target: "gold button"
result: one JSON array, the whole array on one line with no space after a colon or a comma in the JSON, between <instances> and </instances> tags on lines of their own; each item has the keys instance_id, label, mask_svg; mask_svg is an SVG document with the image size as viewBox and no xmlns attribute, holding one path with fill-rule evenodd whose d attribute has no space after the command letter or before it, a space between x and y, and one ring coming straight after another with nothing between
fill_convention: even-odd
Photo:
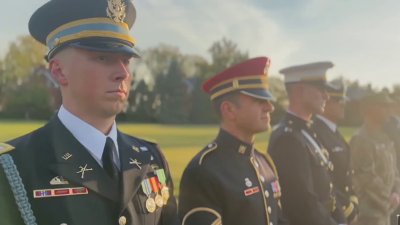
<instances>
[{"instance_id":1,"label":"gold button","mask_svg":"<svg viewBox=\"0 0 400 225\"><path fill-rule=\"evenodd\" d=\"M349 190L349 187L347 185L345 188L346 192L350 191Z\"/></svg>"},{"instance_id":2,"label":"gold button","mask_svg":"<svg viewBox=\"0 0 400 225\"><path fill-rule=\"evenodd\" d=\"M269 193L266 189L265 194L265 196L268 198L269 197Z\"/></svg>"},{"instance_id":3,"label":"gold button","mask_svg":"<svg viewBox=\"0 0 400 225\"><path fill-rule=\"evenodd\" d=\"M270 206L269 205L267 209L269 214L271 214L272 211Z\"/></svg>"},{"instance_id":4,"label":"gold button","mask_svg":"<svg viewBox=\"0 0 400 225\"><path fill-rule=\"evenodd\" d=\"M331 190L333 187L333 185L331 181L330 184L329 183Z\"/></svg>"},{"instance_id":5,"label":"gold button","mask_svg":"<svg viewBox=\"0 0 400 225\"><path fill-rule=\"evenodd\" d=\"M126 225L127 221L127 220L125 216L122 216L120 217L118 223L119 221L119 225Z\"/></svg>"},{"instance_id":6,"label":"gold button","mask_svg":"<svg viewBox=\"0 0 400 225\"><path fill-rule=\"evenodd\" d=\"M321 166L325 165L324 164L323 161L320 162Z\"/></svg>"}]
</instances>

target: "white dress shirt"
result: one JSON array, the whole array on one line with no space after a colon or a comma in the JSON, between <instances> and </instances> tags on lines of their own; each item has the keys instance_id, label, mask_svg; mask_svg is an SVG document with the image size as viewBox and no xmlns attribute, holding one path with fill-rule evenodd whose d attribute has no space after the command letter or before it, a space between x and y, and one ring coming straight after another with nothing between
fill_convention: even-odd
<instances>
[{"instance_id":1,"label":"white dress shirt","mask_svg":"<svg viewBox=\"0 0 400 225\"><path fill-rule=\"evenodd\" d=\"M117 140L117 132L115 120L110 131L108 135L105 135L100 131L91 125L74 115L70 112L62 105L58 112L58 117L62 123L72 134L89 152L98 163L102 166L102 160L101 160L107 137L110 137L114 142L116 149L114 153L114 163L120 168L119 154Z\"/></svg>"}]
</instances>

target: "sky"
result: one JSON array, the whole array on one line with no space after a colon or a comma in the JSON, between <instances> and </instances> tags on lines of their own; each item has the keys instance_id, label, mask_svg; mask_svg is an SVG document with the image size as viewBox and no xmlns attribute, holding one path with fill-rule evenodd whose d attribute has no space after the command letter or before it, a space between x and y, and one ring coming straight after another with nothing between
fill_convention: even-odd
<instances>
[{"instance_id":1,"label":"sky","mask_svg":"<svg viewBox=\"0 0 400 225\"><path fill-rule=\"evenodd\" d=\"M185 54L197 54L209 59L210 55L207 51L213 42L220 40L224 37L238 44L238 49L249 52L249 57L268 56L271 60L270 74L279 76L279 69L289 66L319 61L331 61L335 64L334 68L328 71L328 79L332 79L338 76L351 80L358 80L361 84L370 83L376 88L389 87L396 83L400 85L400 15L400 0L290 0L133 0L134 4L137 10L137 18L131 32L137 41L137 45L141 50L164 43L178 47ZM0 14L0 56L4 56L10 43L18 36L29 34L27 26L31 14L48 0L30 0L28 1L9 1Z\"/></svg>"}]
</instances>

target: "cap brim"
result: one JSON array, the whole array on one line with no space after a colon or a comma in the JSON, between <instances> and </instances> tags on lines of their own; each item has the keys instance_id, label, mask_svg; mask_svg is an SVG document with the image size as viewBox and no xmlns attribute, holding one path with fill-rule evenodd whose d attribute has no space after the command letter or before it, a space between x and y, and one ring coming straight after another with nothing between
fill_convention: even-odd
<instances>
[{"instance_id":1,"label":"cap brim","mask_svg":"<svg viewBox=\"0 0 400 225\"><path fill-rule=\"evenodd\" d=\"M116 42L73 42L75 43L71 43L67 46L79 48L91 51L107 52L114 53L120 53L129 55L135 58L140 58L140 54L138 50L134 47L128 46L124 44Z\"/></svg>"},{"instance_id":2,"label":"cap brim","mask_svg":"<svg viewBox=\"0 0 400 225\"><path fill-rule=\"evenodd\" d=\"M271 93L265 89L249 89L247 90L240 90L240 93L259 99L270 101L275 101L275 99Z\"/></svg>"}]
</instances>

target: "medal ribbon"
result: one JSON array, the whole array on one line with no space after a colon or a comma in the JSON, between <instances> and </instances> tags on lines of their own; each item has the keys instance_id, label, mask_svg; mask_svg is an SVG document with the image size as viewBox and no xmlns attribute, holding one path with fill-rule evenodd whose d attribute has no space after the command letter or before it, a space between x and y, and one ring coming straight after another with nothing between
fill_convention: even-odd
<instances>
[{"instance_id":1,"label":"medal ribbon","mask_svg":"<svg viewBox=\"0 0 400 225\"><path fill-rule=\"evenodd\" d=\"M153 177L151 178L150 179L151 187L154 192L157 193L159 192L159 182L157 181L157 177Z\"/></svg>"},{"instance_id":2,"label":"medal ribbon","mask_svg":"<svg viewBox=\"0 0 400 225\"><path fill-rule=\"evenodd\" d=\"M164 169L160 169L156 170L156 172L158 179L163 186L167 185L166 184L166 178L165 174Z\"/></svg>"},{"instance_id":3,"label":"medal ribbon","mask_svg":"<svg viewBox=\"0 0 400 225\"><path fill-rule=\"evenodd\" d=\"M146 179L142 181L142 189L144 193L148 196L151 194L151 190L152 190L149 179Z\"/></svg>"}]
</instances>

